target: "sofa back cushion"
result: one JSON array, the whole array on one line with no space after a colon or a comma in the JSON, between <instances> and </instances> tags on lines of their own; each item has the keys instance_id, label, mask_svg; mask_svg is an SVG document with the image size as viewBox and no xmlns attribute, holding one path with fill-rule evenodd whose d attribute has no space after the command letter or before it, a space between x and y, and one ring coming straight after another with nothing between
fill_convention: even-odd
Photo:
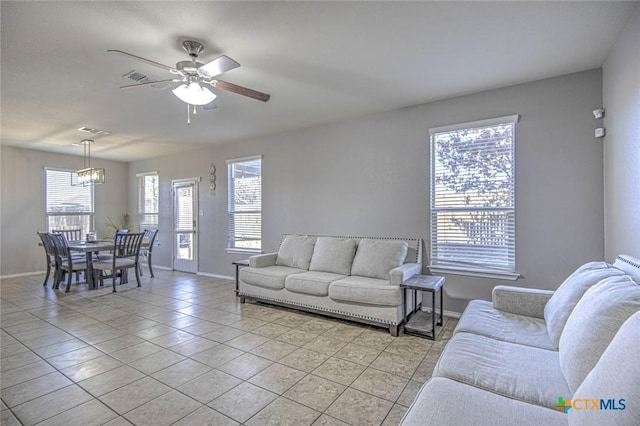
<instances>
[{"instance_id":1,"label":"sofa back cushion","mask_svg":"<svg viewBox=\"0 0 640 426\"><path fill-rule=\"evenodd\" d=\"M570 409L568 415L569 425L578 426L623 425L640 425L640 419L640 365L637 361L638 351L638 342L640 342L640 313L636 313L624 323L597 363L574 394L572 399L581 399L604 398L609 405L612 398L617 409L582 410Z\"/></svg>"},{"instance_id":2,"label":"sofa back cushion","mask_svg":"<svg viewBox=\"0 0 640 426\"><path fill-rule=\"evenodd\" d=\"M544 316L546 323L547 331L551 340L556 347L559 347L560 338L568 318L578 302L589 288L596 284L603 279L617 275L623 275L624 273L618 269L612 267L605 262L590 262L583 265L570 275L554 293L545 306L544 311Z\"/></svg>"},{"instance_id":3,"label":"sofa back cushion","mask_svg":"<svg viewBox=\"0 0 640 426\"><path fill-rule=\"evenodd\" d=\"M624 275L607 278L590 288L579 301L568 319L560 340L559 351L560 366L571 391L575 392L589 373L593 369L623 323L636 312L640 312L640 286L633 281L631 277Z\"/></svg>"},{"instance_id":4,"label":"sofa back cushion","mask_svg":"<svg viewBox=\"0 0 640 426\"><path fill-rule=\"evenodd\" d=\"M316 241L310 264L309 270L333 273L345 275L350 275L351 270L357 246L357 241L353 239L326 237L318 237Z\"/></svg>"},{"instance_id":5,"label":"sofa back cushion","mask_svg":"<svg viewBox=\"0 0 640 426\"><path fill-rule=\"evenodd\" d=\"M308 270L309 268L316 238L314 237L303 235L287 235L282 242L277 255L276 261L276 265Z\"/></svg>"},{"instance_id":6,"label":"sofa back cushion","mask_svg":"<svg viewBox=\"0 0 640 426\"><path fill-rule=\"evenodd\" d=\"M389 280L391 270L403 264L407 254L408 244L403 241L368 239L361 239L358 245L351 270L351 275L368 277Z\"/></svg>"}]
</instances>

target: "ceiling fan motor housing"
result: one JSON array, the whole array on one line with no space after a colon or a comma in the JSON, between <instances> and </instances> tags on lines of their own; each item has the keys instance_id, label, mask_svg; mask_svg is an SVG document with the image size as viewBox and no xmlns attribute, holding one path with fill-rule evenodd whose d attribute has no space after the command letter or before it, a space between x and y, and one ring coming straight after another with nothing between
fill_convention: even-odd
<instances>
[{"instance_id":1,"label":"ceiling fan motor housing","mask_svg":"<svg viewBox=\"0 0 640 426\"><path fill-rule=\"evenodd\" d=\"M192 57L194 61L199 55L201 53L204 51L204 47L202 43L197 42L197 41L188 40L183 42L183 49Z\"/></svg>"}]
</instances>

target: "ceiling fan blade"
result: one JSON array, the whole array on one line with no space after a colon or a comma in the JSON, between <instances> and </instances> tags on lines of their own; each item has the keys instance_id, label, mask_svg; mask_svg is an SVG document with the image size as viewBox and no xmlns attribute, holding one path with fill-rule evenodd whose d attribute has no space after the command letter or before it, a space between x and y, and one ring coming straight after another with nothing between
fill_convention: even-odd
<instances>
[{"instance_id":1,"label":"ceiling fan blade","mask_svg":"<svg viewBox=\"0 0 640 426\"><path fill-rule=\"evenodd\" d=\"M161 80L148 82L130 85L122 86L119 87L122 89L133 88L143 86L166 82L171 82L178 81L180 80L170 79L164 79L166 80Z\"/></svg>"},{"instance_id":2,"label":"ceiling fan blade","mask_svg":"<svg viewBox=\"0 0 640 426\"><path fill-rule=\"evenodd\" d=\"M218 105L214 102L216 101L213 101L208 104L204 105L203 108L205 110L210 110L217 109Z\"/></svg>"},{"instance_id":3,"label":"ceiling fan blade","mask_svg":"<svg viewBox=\"0 0 640 426\"><path fill-rule=\"evenodd\" d=\"M267 102L270 98L269 94L264 93L228 82L220 80L216 80L215 87L231 92L252 98L263 102Z\"/></svg>"},{"instance_id":4,"label":"ceiling fan blade","mask_svg":"<svg viewBox=\"0 0 640 426\"><path fill-rule=\"evenodd\" d=\"M163 69L167 71L171 71L175 69L173 68L168 66L148 59L144 58L119 50L107 50L108 53L114 53L122 55L133 58L146 63L153 66Z\"/></svg>"},{"instance_id":5,"label":"ceiling fan blade","mask_svg":"<svg viewBox=\"0 0 640 426\"><path fill-rule=\"evenodd\" d=\"M240 66L240 64L234 60L224 55L219 57L198 68L199 72L209 77L214 77L218 75L236 68Z\"/></svg>"}]
</instances>

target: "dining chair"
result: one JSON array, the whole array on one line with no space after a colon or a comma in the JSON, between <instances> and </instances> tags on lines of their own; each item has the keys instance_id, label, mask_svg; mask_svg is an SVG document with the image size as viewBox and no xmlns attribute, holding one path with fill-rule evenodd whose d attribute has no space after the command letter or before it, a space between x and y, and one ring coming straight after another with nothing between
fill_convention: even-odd
<instances>
[{"instance_id":1,"label":"dining chair","mask_svg":"<svg viewBox=\"0 0 640 426\"><path fill-rule=\"evenodd\" d=\"M83 240L82 233L82 229L78 228L73 228L75 229L52 229L51 231L52 233L63 234L67 240L68 241L76 241Z\"/></svg>"},{"instance_id":2,"label":"dining chair","mask_svg":"<svg viewBox=\"0 0 640 426\"><path fill-rule=\"evenodd\" d=\"M136 276L137 286L141 287L139 268L139 259L141 246L144 236L144 232L139 233L128 233L122 234L116 233L116 237L114 240L114 249L110 259L103 259L102 257L98 260L93 262L94 277L94 281L100 281L100 286L103 286L105 278L112 278L113 288L113 292L116 292L116 284L117 272L120 272L122 284L122 277L125 276L127 268L134 268ZM107 270L112 271L108 276L103 272Z\"/></svg>"},{"instance_id":3,"label":"dining chair","mask_svg":"<svg viewBox=\"0 0 640 426\"><path fill-rule=\"evenodd\" d=\"M143 242L149 243L141 248L140 253L147 261L150 274L151 278L154 278L154 275L152 267L152 254L154 242L158 232L158 229L145 229ZM142 266L140 263L140 275L143 276Z\"/></svg>"},{"instance_id":4,"label":"dining chair","mask_svg":"<svg viewBox=\"0 0 640 426\"><path fill-rule=\"evenodd\" d=\"M50 236L53 242L56 252L57 261L59 270L53 286L54 289L58 289L60 284L65 278L65 273L67 273L67 285L64 292L69 292L71 287L72 278L74 271L76 275L76 282L79 282L79 274L82 270L86 278L88 271L86 257L83 259L77 258L73 256L69 247L67 240L63 234L55 233L49 233Z\"/></svg>"},{"instance_id":5,"label":"dining chair","mask_svg":"<svg viewBox=\"0 0 640 426\"><path fill-rule=\"evenodd\" d=\"M43 247L45 251L46 261L47 266L45 280L44 278L43 286L46 286L50 276L52 267L55 268L53 282L55 286L57 277L59 270L57 260L56 250L53 241L48 233L44 232L37 232L42 242Z\"/></svg>"}]
</instances>

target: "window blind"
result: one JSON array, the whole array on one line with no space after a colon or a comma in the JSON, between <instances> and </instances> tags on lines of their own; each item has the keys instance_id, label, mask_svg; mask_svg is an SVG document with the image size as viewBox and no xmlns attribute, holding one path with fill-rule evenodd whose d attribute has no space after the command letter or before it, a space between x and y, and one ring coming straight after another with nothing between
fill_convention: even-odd
<instances>
[{"instance_id":1,"label":"window blind","mask_svg":"<svg viewBox=\"0 0 640 426\"><path fill-rule=\"evenodd\" d=\"M231 160L227 161L228 171L228 216L229 224L228 247L232 249L254 250L258 252L261 248L261 188L261 157L251 157L246 159Z\"/></svg>"},{"instance_id":2,"label":"window blind","mask_svg":"<svg viewBox=\"0 0 640 426\"><path fill-rule=\"evenodd\" d=\"M488 120L430 129L431 149L431 265L473 270L515 272L515 125L519 117L515 115Z\"/></svg>"},{"instance_id":3,"label":"window blind","mask_svg":"<svg viewBox=\"0 0 640 426\"><path fill-rule=\"evenodd\" d=\"M157 172L141 173L137 175L138 181L138 192L139 196L138 203L138 210L140 229L158 226L159 206L159 178Z\"/></svg>"},{"instance_id":4,"label":"window blind","mask_svg":"<svg viewBox=\"0 0 640 426\"><path fill-rule=\"evenodd\" d=\"M81 236L92 230L92 226L94 210L94 185L85 186L77 185L77 175L75 171L45 168L45 213L47 217L49 230L70 229L81 229Z\"/></svg>"}]
</instances>

